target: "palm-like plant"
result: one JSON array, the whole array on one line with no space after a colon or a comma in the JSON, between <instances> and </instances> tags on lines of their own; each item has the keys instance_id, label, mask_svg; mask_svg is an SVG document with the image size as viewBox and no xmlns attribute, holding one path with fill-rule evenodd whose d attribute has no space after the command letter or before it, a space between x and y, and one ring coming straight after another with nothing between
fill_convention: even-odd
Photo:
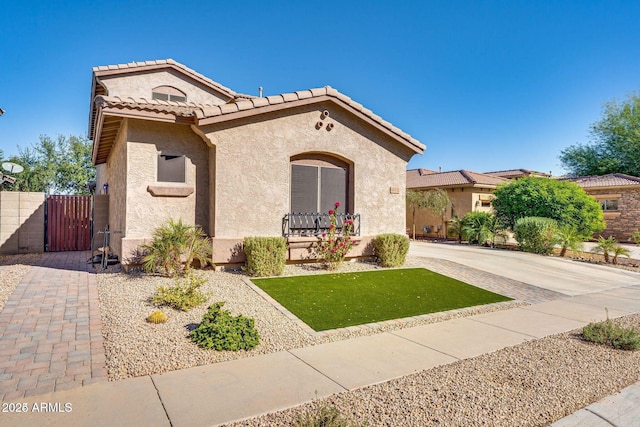
<instances>
[{"instance_id":1,"label":"palm-like plant","mask_svg":"<svg viewBox=\"0 0 640 427\"><path fill-rule=\"evenodd\" d=\"M614 247L619 246L615 238L612 236L606 239L600 235L597 240L597 244L592 250L592 252L597 253L602 253L604 256L605 262L608 263L610 259L610 254L614 251Z\"/></svg>"},{"instance_id":2,"label":"palm-like plant","mask_svg":"<svg viewBox=\"0 0 640 427\"><path fill-rule=\"evenodd\" d=\"M462 243L464 224L464 220L458 216L454 216L451 220L448 227L448 233L453 236L457 236L458 240L458 243Z\"/></svg>"},{"instance_id":3,"label":"palm-like plant","mask_svg":"<svg viewBox=\"0 0 640 427\"><path fill-rule=\"evenodd\" d=\"M463 234L465 235L470 243L482 245L492 238L490 229L488 225L491 215L484 212L469 212L464 218Z\"/></svg>"},{"instance_id":4,"label":"palm-like plant","mask_svg":"<svg viewBox=\"0 0 640 427\"><path fill-rule=\"evenodd\" d=\"M583 240L581 235L580 235L575 227L565 225L559 228L555 233L555 237L558 243L561 247L560 257L564 257L566 254L568 248L574 253L582 252L583 246Z\"/></svg>"},{"instance_id":5,"label":"palm-like plant","mask_svg":"<svg viewBox=\"0 0 640 427\"><path fill-rule=\"evenodd\" d=\"M613 264L617 264L617 260L619 256L625 256L630 259L630 251L627 249L618 244L618 245L614 246L612 250L612 256L613 254L612 262Z\"/></svg>"},{"instance_id":6,"label":"palm-like plant","mask_svg":"<svg viewBox=\"0 0 640 427\"><path fill-rule=\"evenodd\" d=\"M174 276L189 271L195 260L199 260L201 267L211 263L212 247L210 239L205 236L200 227L186 225L180 219L176 222L170 218L168 223L158 228L154 232L151 244L141 246L146 253L143 259L143 266L148 273L158 271L169 276Z\"/></svg>"}]
</instances>

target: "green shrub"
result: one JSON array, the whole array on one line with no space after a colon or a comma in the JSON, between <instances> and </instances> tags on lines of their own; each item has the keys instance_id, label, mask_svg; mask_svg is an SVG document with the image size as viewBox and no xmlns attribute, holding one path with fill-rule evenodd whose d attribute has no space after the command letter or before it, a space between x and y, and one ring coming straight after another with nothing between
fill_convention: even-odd
<instances>
[{"instance_id":1,"label":"green shrub","mask_svg":"<svg viewBox=\"0 0 640 427\"><path fill-rule=\"evenodd\" d=\"M286 262L287 243L285 237L245 237L244 242L244 251L246 255L246 270L249 275L254 276L279 276L283 274Z\"/></svg>"},{"instance_id":2,"label":"green shrub","mask_svg":"<svg viewBox=\"0 0 640 427\"><path fill-rule=\"evenodd\" d=\"M203 321L189 335L190 339L201 347L207 349L239 351L238 350L250 350L259 344L259 335L254 326L254 319L245 317L241 315L236 316L232 316L228 310L222 310L223 302L217 302L209 307L207 312L203 317Z\"/></svg>"},{"instance_id":3,"label":"green shrub","mask_svg":"<svg viewBox=\"0 0 640 427\"><path fill-rule=\"evenodd\" d=\"M630 258L630 251L620 245L614 237L612 236L606 239L600 235L596 243L598 243L592 250L592 252L597 253L602 253L607 264L610 260L610 255L613 255L612 262L613 264L617 264L618 256L625 256Z\"/></svg>"},{"instance_id":4,"label":"green shrub","mask_svg":"<svg viewBox=\"0 0 640 427\"><path fill-rule=\"evenodd\" d=\"M203 303L207 300L207 296L198 289L207 281L202 277L196 276L190 273L184 279L176 278L174 286L169 287L159 286L150 301L159 306L169 306L178 310L187 311Z\"/></svg>"},{"instance_id":5,"label":"green shrub","mask_svg":"<svg viewBox=\"0 0 640 427\"><path fill-rule=\"evenodd\" d=\"M373 244L376 256L381 266L386 267L397 267L401 266L405 263L406 257L409 247L409 241L408 237L400 234L382 234L377 236L373 241Z\"/></svg>"},{"instance_id":6,"label":"green shrub","mask_svg":"<svg viewBox=\"0 0 640 427\"><path fill-rule=\"evenodd\" d=\"M210 239L205 235L200 227L185 225L180 218L177 223L171 219L166 224L154 230L152 244L140 246L146 254L143 259L143 265L146 272L159 272L170 276L174 276L189 271L196 260L200 263L201 268L212 263L212 245Z\"/></svg>"},{"instance_id":7,"label":"green shrub","mask_svg":"<svg viewBox=\"0 0 640 427\"><path fill-rule=\"evenodd\" d=\"M525 217L516 221L514 232L514 236L521 250L541 254L550 254L553 250L556 241L557 223L555 220L549 218L535 217Z\"/></svg>"},{"instance_id":8,"label":"green shrub","mask_svg":"<svg viewBox=\"0 0 640 427\"><path fill-rule=\"evenodd\" d=\"M343 416L337 407L324 406L314 412L305 414L305 416L299 415L294 425L296 427L356 427L361 425L350 421L350 420Z\"/></svg>"},{"instance_id":9,"label":"green shrub","mask_svg":"<svg viewBox=\"0 0 640 427\"><path fill-rule=\"evenodd\" d=\"M631 236L631 240L637 245L640 245L640 230L636 230L638 231L634 231Z\"/></svg>"},{"instance_id":10,"label":"green shrub","mask_svg":"<svg viewBox=\"0 0 640 427\"><path fill-rule=\"evenodd\" d=\"M640 349L640 333L633 329L625 328L614 324L608 317L605 321L600 322L590 323L582 329L582 335L585 340L592 342L611 346L617 349L628 350L636 350Z\"/></svg>"}]
</instances>

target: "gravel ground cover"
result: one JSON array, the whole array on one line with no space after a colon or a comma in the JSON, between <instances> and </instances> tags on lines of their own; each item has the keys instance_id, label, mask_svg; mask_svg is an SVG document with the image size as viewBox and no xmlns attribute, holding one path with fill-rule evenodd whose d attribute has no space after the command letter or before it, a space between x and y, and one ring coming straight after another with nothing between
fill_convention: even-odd
<instances>
[{"instance_id":1,"label":"gravel ground cover","mask_svg":"<svg viewBox=\"0 0 640 427\"><path fill-rule=\"evenodd\" d=\"M393 325L385 324L374 330L341 331L327 336L313 337L259 295L243 281L244 275L238 272L200 271L208 279L202 290L211 294L208 302L188 312L181 312L165 307L161 309L170 317L166 324L149 324L144 319L157 308L148 302L157 286L171 284L171 280L163 277L117 272L99 274L97 278L109 379L114 380L159 373L245 357L285 350L408 327L522 305L523 301L516 301L477 307L436 314L420 320L412 320ZM187 338L189 331L201 321L208 305L218 301L226 301L224 309L253 318L261 337L259 346L250 351L231 352L200 349ZM327 272L317 265L287 265L284 275L323 274ZM496 282L496 276L480 273L476 271L461 274L474 278L466 283L487 288ZM341 272L373 270L379 268L374 263L360 262L350 262L343 265ZM415 260L409 265L416 266L421 262Z\"/></svg>"},{"instance_id":2,"label":"gravel ground cover","mask_svg":"<svg viewBox=\"0 0 640 427\"><path fill-rule=\"evenodd\" d=\"M544 426L640 380L640 351L618 350L582 341L578 330L531 341L487 354L360 389L342 393L293 408L232 424L229 426L255 426L293 425L300 415L312 413L325 406L334 406L353 421L377 426ZM614 320L618 324L640 330L640 313Z\"/></svg>"},{"instance_id":3,"label":"gravel ground cover","mask_svg":"<svg viewBox=\"0 0 640 427\"><path fill-rule=\"evenodd\" d=\"M0 310L1 312L9 298L22 278L23 278L33 265L37 263L40 258L40 254L23 254L19 255L10 255L0 256Z\"/></svg>"}]
</instances>

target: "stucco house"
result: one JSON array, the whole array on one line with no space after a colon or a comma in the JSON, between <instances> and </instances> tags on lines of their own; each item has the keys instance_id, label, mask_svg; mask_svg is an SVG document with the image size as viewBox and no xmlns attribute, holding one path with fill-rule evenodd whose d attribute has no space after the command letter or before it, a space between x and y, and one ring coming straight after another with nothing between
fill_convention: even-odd
<instances>
[{"instance_id":1,"label":"stucco house","mask_svg":"<svg viewBox=\"0 0 640 427\"><path fill-rule=\"evenodd\" d=\"M97 67L93 69L89 126L89 134L93 142L93 161L97 167L97 192L109 195L109 226L114 232L111 245L124 262L131 260L139 245L149 239L154 229L170 218L201 226L213 241L215 263L243 262L241 242L245 236L286 236L291 244L290 259L302 259L314 237L305 224L314 214L327 211L338 200L342 211L357 216L360 243L351 255L360 255L370 239L380 233L405 233L405 168L410 157L425 150L424 145L353 100L329 86L272 96L256 97L237 93L171 59Z\"/></svg>"},{"instance_id":2,"label":"stucco house","mask_svg":"<svg viewBox=\"0 0 640 427\"><path fill-rule=\"evenodd\" d=\"M613 236L619 241L629 241L633 232L640 229L640 177L631 176L625 174L616 173L599 176L592 176L576 177L567 179L575 182L589 194L598 200L602 206L607 229L597 234L607 237Z\"/></svg>"},{"instance_id":3,"label":"stucco house","mask_svg":"<svg viewBox=\"0 0 640 427\"><path fill-rule=\"evenodd\" d=\"M416 235L431 237L444 237L448 222L455 216L462 217L467 213L476 211L487 212L492 212L491 202L493 198L493 192L499 184L508 181L506 179L491 175L464 170L438 172L426 169L413 169L406 172L407 189L412 189L418 191L423 191L435 189L445 190L453 206L444 213L444 231L442 225L443 221L441 217L425 209L416 210ZM413 222L413 210L408 207L406 219L409 228Z\"/></svg>"}]
</instances>

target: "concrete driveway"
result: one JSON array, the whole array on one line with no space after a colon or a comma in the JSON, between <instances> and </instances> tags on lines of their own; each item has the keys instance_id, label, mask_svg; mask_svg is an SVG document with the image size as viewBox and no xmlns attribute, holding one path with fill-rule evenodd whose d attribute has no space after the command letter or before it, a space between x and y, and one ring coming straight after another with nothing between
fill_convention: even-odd
<instances>
[{"instance_id":1,"label":"concrete driveway","mask_svg":"<svg viewBox=\"0 0 640 427\"><path fill-rule=\"evenodd\" d=\"M640 285L640 273L632 272L600 265L589 264L556 257L550 257L515 251L495 249L449 243L414 242L410 245L409 256L427 257L444 259L532 285L558 292L571 296L593 293L611 289Z\"/></svg>"}]
</instances>

